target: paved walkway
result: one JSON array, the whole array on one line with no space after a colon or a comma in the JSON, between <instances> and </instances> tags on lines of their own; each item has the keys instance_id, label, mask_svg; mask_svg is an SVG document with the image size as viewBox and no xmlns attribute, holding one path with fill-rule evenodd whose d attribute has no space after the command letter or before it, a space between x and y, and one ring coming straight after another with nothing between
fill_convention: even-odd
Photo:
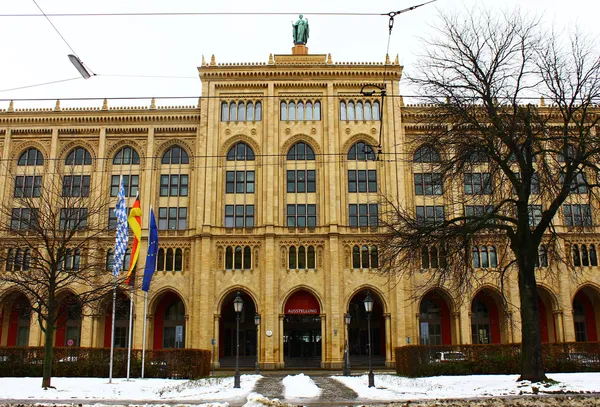
<instances>
[{"instance_id":1,"label":"paved walkway","mask_svg":"<svg viewBox=\"0 0 600 407\"><path fill-rule=\"evenodd\" d=\"M311 401L312 403L338 403L351 402L357 399L358 395L354 391L338 381L329 377L317 376L309 376L321 390L321 396ZM280 400L284 400L284 387L281 380L286 376L277 375L279 376L270 376L261 378L255 385L253 391L271 399L276 398Z\"/></svg>"}]
</instances>

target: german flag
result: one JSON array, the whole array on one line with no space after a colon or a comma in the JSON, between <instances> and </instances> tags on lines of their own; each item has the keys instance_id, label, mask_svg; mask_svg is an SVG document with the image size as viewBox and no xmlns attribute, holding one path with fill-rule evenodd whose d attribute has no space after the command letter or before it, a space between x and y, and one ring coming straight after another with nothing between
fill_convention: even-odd
<instances>
[{"instance_id":1,"label":"german flag","mask_svg":"<svg viewBox=\"0 0 600 407\"><path fill-rule=\"evenodd\" d=\"M136 199L131 209L127 220L130 227L133 232L134 238L130 261L130 262L125 283L128 284L133 285L134 281L133 274L140 252L141 230L141 217L142 213L140 205L139 192L137 193Z\"/></svg>"}]
</instances>

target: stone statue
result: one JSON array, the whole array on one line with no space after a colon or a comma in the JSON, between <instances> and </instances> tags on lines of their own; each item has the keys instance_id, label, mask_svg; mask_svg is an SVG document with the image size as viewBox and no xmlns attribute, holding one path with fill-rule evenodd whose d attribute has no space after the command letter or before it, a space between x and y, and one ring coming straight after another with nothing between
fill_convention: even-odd
<instances>
[{"instance_id":1,"label":"stone statue","mask_svg":"<svg viewBox=\"0 0 600 407\"><path fill-rule=\"evenodd\" d=\"M303 19L303 15L300 15L298 22L292 23L293 27L293 37L295 45L300 44L306 45L309 35L309 25L307 19Z\"/></svg>"}]
</instances>

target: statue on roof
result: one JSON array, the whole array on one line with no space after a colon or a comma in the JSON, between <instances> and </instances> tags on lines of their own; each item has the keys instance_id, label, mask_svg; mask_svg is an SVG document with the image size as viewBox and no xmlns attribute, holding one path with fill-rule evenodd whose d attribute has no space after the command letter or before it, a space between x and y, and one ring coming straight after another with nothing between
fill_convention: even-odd
<instances>
[{"instance_id":1,"label":"statue on roof","mask_svg":"<svg viewBox=\"0 0 600 407\"><path fill-rule=\"evenodd\" d=\"M305 45L309 37L309 27L308 20L303 18L303 15L299 15L299 20L294 23L292 23L293 27L293 37L295 45L301 44Z\"/></svg>"}]
</instances>

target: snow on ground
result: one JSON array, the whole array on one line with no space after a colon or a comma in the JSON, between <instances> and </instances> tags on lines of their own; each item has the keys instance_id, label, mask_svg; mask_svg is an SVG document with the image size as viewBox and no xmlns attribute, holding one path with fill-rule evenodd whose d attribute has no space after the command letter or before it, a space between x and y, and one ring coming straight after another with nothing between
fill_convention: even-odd
<instances>
[{"instance_id":1,"label":"snow on ground","mask_svg":"<svg viewBox=\"0 0 600 407\"><path fill-rule=\"evenodd\" d=\"M548 374L549 379L555 380L557 383L532 386L529 381L517 382L518 375L483 375L461 376L443 376L420 378L409 378L392 375L375 375L375 388L368 388L368 375L347 377L343 376L331 376L356 392L361 399L385 401L416 399L445 399L517 395L534 393L533 387L537 387L540 393L579 392L600 392L600 373L565 373L561 374Z\"/></svg>"},{"instance_id":2,"label":"snow on ground","mask_svg":"<svg viewBox=\"0 0 600 407\"><path fill-rule=\"evenodd\" d=\"M113 379L113 383L109 384L107 378L52 378L51 384L57 388L45 390L41 388L41 378L0 378L0 399L27 400L67 400L71 399L96 401L109 400L140 400L146 402L160 402L170 400L203 402L240 400L244 400L254 387L255 383L263 376L257 375L241 375L241 389L233 389L233 377L213 378L208 378L197 380L133 379L129 381L122 379Z\"/></svg>"},{"instance_id":3,"label":"snow on ground","mask_svg":"<svg viewBox=\"0 0 600 407\"><path fill-rule=\"evenodd\" d=\"M316 398L320 396L321 391L310 377L301 373L297 375L289 375L282 379L282 384L285 386L284 395L286 399L311 398Z\"/></svg>"}]
</instances>

